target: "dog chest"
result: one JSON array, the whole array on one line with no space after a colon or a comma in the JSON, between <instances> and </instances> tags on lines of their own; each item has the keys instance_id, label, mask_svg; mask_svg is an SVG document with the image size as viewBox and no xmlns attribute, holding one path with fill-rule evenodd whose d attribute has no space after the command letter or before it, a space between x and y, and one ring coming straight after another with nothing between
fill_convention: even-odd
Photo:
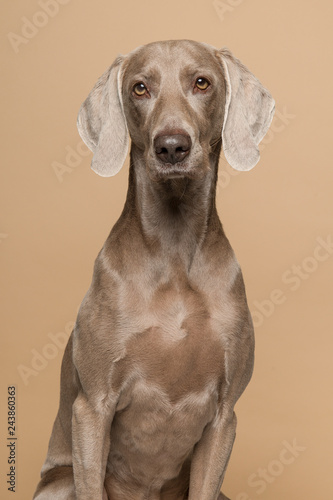
<instances>
[{"instance_id":1,"label":"dog chest","mask_svg":"<svg viewBox=\"0 0 333 500\"><path fill-rule=\"evenodd\" d=\"M111 446L109 460L109 464L117 473L117 460L121 458L123 470L127 470L130 477L135 478L141 482L151 484L157 481L156 486L160 486L166 481L177 476L184 462L191 454L196 442L198 442L207 423L213 419L216 411L218 395L214 384L209 384L201 391L192 392L181 398L176 402L171 402L169 396L161 387L142 378L138 378L130 390L130 403L122 410L116 413L111 427Z\"/></svg>"},{"instance_id":2,"label":"dog chest","mask_svg":"<svg viewBox=\"0 0 333 500\"><path fill-rule=\"evenodd\" d=\"M124 338L122 359L117 363L118 378L125 380L129 379L133 373L138 373L149 383L157 384L167 394L171 401L175 401L193 391L201 391L212 381L219 384L223 378L224 370L224 351L220 333L216 328L211 328L214 323L205 304L204 296L199 292L192 289L188 286L179 287L169 283L158 288L149 300L142 296L132 287L129 293L133 296L125 303L135 303L136 307L131 310L127 309L126 319L121 326L122 331L118 332L118 337Z\"/></svg>"}]
</instances>

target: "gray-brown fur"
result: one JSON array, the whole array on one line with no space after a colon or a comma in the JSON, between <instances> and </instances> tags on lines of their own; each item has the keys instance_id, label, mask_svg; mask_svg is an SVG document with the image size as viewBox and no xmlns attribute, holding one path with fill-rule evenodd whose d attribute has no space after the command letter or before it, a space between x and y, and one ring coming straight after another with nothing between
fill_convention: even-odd
<instances>
[{"instance_id":1,"label":"gray-brown fur","mask_svg":"<svg viewBox=\"0 0 333 500\"><path fill-rule=\"evenodd\" d=\"M83 301L63 359L60 404L35 500L145 500L213 500L227 498L219 493L233 444L236 424L234 405L248 383L252 374L254 345L253 330L240 269L220 222L215 205L218 160L223 136L227 156L235 168L249 170L258 159L257 145L269 126L274 104L268 92L229 52L196 42L183 40L152 43L118 59L101 78L81 108L78 121L80 134L94 152L93 168L102 175L114 175L121 167L126 154L128 131L132 141L131 147L128 195L123 211L96 260L92 284ZM158 135L164 140L185 136L190 149L180 151L185 158L172 164L162 160L155 146ZM132 91L137 81L144 82L150 93L140 98ZM198 92L197 77L204 77L211 83L207 90ZM237 137L251 153L245 154Z\"/></svg>"}]
</instances>

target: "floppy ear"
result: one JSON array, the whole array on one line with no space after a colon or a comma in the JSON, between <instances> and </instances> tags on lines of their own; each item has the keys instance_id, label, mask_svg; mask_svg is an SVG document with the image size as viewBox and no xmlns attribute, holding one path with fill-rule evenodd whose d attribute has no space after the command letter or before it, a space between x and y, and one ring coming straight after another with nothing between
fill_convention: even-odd
<instances>
[{"instance_id":1,"label":"floppy ear","mask_svg":"<svg viewBox=\"0 0 333 500\"><path fill-rule=\"evenodd\" d=\"M128 149L128 132L122 104L121 88L122 82L122 65L124 58L119 56L109 69L101 76L80 108L77 121L78 130L81 137L94 154L91 166L94 171L98 174L105 177L115 175L121 168L125 160Z\"/></svg>"},{"instance_id":2,"label":"floppy ear","mask_svg":"<svg viewBox=\"0 0 333 500\"><path fill-rule=\"evenodd\" d=\"M258 146L265 135L271 123L274 114L275 102L270 94L247 68L237 59L231 53L228 49L224 48L218 53L221 60L225 76L226 90L226 97L224 121L222 133L222 143L225 156L229 164L237 170L246 171L254 167L260 158Z\"/></svg>"}]
</instances>

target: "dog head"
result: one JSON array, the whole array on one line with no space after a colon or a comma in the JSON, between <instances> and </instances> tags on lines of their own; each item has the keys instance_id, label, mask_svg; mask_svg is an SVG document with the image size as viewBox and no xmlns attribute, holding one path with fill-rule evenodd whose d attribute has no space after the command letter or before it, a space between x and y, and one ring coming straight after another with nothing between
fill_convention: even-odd
<instances>
[{"instance_id":1,"label":"dog head","mask_svg":"<svg viewBox=\"0 0 333 500\"><path fill-rule=\"evenodd\" d=\"M185 40L174 40L152 43L138 48L126 56L120 56L100 78L81 107L78 116L78 127L81 137L94 154L92 164L93 170L103 176L114 176L124 163L128 151L129 135L132 141L132 146L144 160L151 178L156 179L184 176L193 177L202 175L209 167L209 156L221 139L224 153L229 164L237 170L248 170L254 167L260 158L258 146L268 129L274 113L274 101L270 94L246 67L226 49L219 50L206 44Z\"/></svg>"}]
</instances>

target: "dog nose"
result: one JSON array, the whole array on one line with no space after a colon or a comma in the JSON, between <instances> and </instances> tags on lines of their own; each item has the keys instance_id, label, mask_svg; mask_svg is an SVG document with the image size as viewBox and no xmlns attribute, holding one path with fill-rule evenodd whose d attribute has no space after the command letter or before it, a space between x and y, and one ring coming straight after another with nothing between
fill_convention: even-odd
<instances>
[{"instance_id":1,"label":"dog nose","mask_svg":"<svg viewBox=\"0 0 333 500\"><path fill-rule=\"evenodd\" d=\"M155 138L154 142L154 146L155 152L157 156L162 162L166 163L175 164L182 161L189 153L191 148L191 139L189 135L185 134L175 134L171 135L160 135Z\"/></svg>"}]
</instances>

